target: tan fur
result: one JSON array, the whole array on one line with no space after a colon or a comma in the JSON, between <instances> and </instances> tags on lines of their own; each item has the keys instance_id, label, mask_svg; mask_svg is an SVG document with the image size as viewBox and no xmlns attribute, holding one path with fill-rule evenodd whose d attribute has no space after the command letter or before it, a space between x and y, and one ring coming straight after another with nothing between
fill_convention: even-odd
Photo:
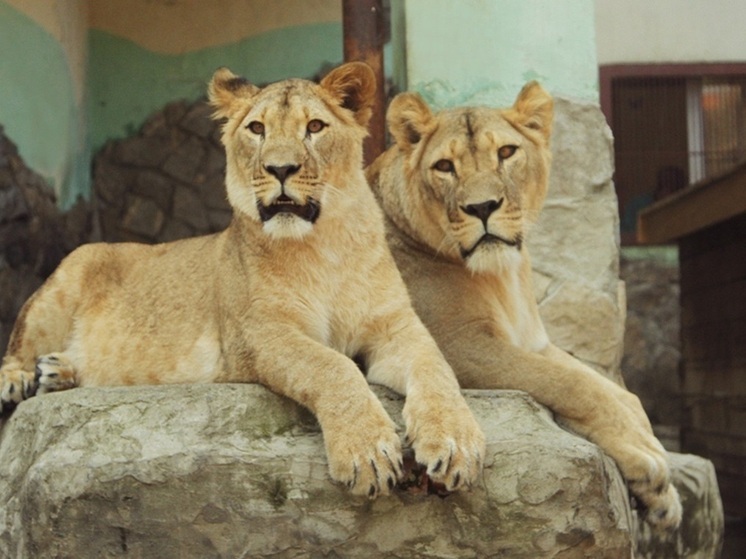
<instances>
[{"instance_id":1,"label":"tan fur","mask_svg":"<svg viewBox=\"0 0 746 559\"><path fill-rule=\"evenodd\" d=\"M402 93L391 102L387 119L396 144L376 160L366 172L388 219L388 239L417 311L455 371L463 388L505 388L525 390L553 410L564 424L598 444L616 460L631 489L647 509L650 523L669 528L680 523L681 509L676 489L670 484L666 453L654 435L638 398L551 344L539 315L532 288L530 259L523 240L538 216L547 191L550 162L549 142L553 112L553 100L537 83L526 84L511 109L471 108L450 109L434 114L417 94ZM493 235L492 242L479 242L486 233Z\"/></svg>"},{"instance_id":2,"label":"tan fur","mask_svg":"<svg viewBox=\"0 0 746 559\"><path fill-rule=\"evenodd\" d=\"M407 433L419 462L427 465L430 475L451 489L469 486L479 474L485 439L461 395L455 376L413 310L386 243L382 216L362 172L362 145L375 87L372 70L355 62L333 70L319 85L303 80L288 80L260 89L224 70L217 71L208 90L217 117L226 119L222 138L227 154L227 193L235 215L227 230L219 234L154 246L130 244L83 246L70 255L25 306L16 325L0 373L0 406L10 407L33 394L78 386L208 382L259 382L314 411L323 429L331 476L361 495L387 494L402 472L400 441L393 424L350 356L360 356L367 364L368 378L407 395L404 413ZM264 217L260 208L283 211Z\"/></svg>"}]
</instances>

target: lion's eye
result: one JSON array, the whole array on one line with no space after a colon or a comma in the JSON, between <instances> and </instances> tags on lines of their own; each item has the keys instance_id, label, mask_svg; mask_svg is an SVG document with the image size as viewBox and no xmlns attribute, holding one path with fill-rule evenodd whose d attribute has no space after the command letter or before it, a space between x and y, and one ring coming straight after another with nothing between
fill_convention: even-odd
<instances>
[{"instance_id":1,"label":"lion's eye","mask_svg":"<svg viewBox=\"0 0 746 559\"><path fill-rule=\"evenodd\" d=\"M263 135L265 131L265 128L262 122L256 121L252 121L245 127L253 133L257 135Z\"/></svg>"},{"instance_id":2,"label":"lion's eye","mask_svg":"<svg viewBox=\"0 0 746 559\"><path fill-rule=\"evenodd\" d=\"M326 127L326 124L322 121L318 119L314 119L309 121L307 125L307 132L311 134L317 133L321 131L322 129Z\"/></svg>"},{"instance_id":3,"label":"lion's eye","mask_svg":"<svg viewBox=\"0 0 746 559\"><path fill-rule=\"evenodd\" d=\"M434 169L440 172L445 173L452 173L456 170L452 161L447 159L439 159L433 166Z\"/></svg>"},{"instance_id":4,"label":"lion's eye","mask_svg":"<svg viewBox=\"0 0 746 559\"><path fill-rule=\"evenodd\" d=\"M500 160L504 160L509 158L514 155L518 147L514 145L504 145L498 149L498 156Z\"/></svg>"}]
</instances>

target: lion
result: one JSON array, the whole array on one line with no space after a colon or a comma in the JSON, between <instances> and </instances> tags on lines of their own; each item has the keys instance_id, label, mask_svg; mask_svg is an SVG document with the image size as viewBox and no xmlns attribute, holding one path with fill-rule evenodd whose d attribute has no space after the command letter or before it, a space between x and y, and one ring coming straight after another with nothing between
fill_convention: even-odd
<instances>
[{"instance_id":1,"label":"lion","mask_svg":"<svg viewBox=\"0 0 746 559\"><path fill-rule=\"evenodd\" d=\"M430 477L450 490L466 489L478 479L485 451L485 437L462 396L455 375L414 311L385 239L383 216L364 177L361 146L372 109L376 81L372 70L363 63L348 63L333 70L318 83L295 78L260 88L224 68L213 74L208 95L217 119L225 119L221 137L227 154L226 191L235 216L224 232L158 245L129 243L84 245L70 254L20 311L0 371L0 406L6 411L33 395L80 386L225 382L260 383L313 411L322 429L330 476L356 494L372 498L390 493L402 475L402 445L394 424L367 383L380 383L406 396L403 413L407 440ZM367 380L353 358L366 363Z\"/></svg>"},{"instance_id":2,"label":"lion","mask_svg":"<svg viewBox=\"0 0 746 559\"><path fill-rule=\"evenodd\" d=\"M549 145L553 115L553 100L537 82L530 82L523 88L512 107L503 109L479 107L450 109L434 113L418 94L405 92L393 98L387 113L387 123L394 142L365 172L386 217L388 241L417 311L455 371L463 389L522 389L555 412L560 422L598 445L617 462L632 492L647 511L646 518L651 524L665 528L677 527L682 516L678 494L671 482L666 452L654 435L649 421L637 397L549 342L532 289L531 264L525 241L532 224L537 220L547 191L551 157Z\"/></svg>"}]
</instances>

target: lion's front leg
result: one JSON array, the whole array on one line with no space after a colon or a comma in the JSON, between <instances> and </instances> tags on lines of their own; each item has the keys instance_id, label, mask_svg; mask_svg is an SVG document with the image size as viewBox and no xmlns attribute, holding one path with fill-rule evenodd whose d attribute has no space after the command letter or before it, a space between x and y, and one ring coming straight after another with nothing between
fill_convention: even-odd
<instances>
[{"instance_id":1,"label":"lion's front leg","mask_svg":"<svg viewBox=\"0 0 746 559\"><path fill-rule=\"evenodd\" d=\"M580 362L555 346L551 345L542 352L548 358L562 367L566 367L572 376L577 384L573 390L575 397L568 399L560 421L597 444L616 461L628 483L631 491L642 504L648 522L655 526L666 529L676 527L680 523L682 511L678 492L671 482L667 453L653 433L651 425L638 397Z\"/></svg>"},{"instance_id":2,"label":"lion's front leg","mask_svg":"<svg viewBox=\"0 0 746 559\"><path fill-rule=\"evenodd\" d=\"M540 403L551 409L559 422L595 443L617 463L632 493L646 510L646 519L653 526L665 529L677 527L681 520L681 504L676 490L670 482L670 470L666 452L654 435L647 417L637 397L554 346L549 346L541 353L530 352L490 335L476 325L472 328L461 328L452 340L444 339L442 346L463 387L482 389L514 389L526 391Z\"/></svg>"},{"instance_id":3,"label":"lion's front leg","mask_svg":"<svg viewBox=\"0 0 746 559\"><path fill-rule=\"evenodd\" d=\"M407 433L407 439L414 451L417 462L427 467L427 476L453 490L471 486L480 474L485 453L485 436L462 396L454 374L429 334L413 314L404 327L377 329L381 334L375 337L377 343L368 356L368 378L370 382L383 384L405 395L406 400L403 412ZM396 332L390 336L383 332Z\"/></svg>"},{"instance_id":4,"label":"lion's front leg","mask_svg":"<svg viewBox=\"0 0 746 559\"><path fill-rule=\"evenodd\" d=\"M389 493L401 476L403 464L400 441L395 425L371 390L362 374L353 361L342 354L315 341L289 326L280 328L266 325L260 330L254 329L250 352L227 348L230 354L228 373L217 380L221 382L260 382L272 390L294 400L312 411L321 424L331 478L347 486L353 493L371 498ZM236 359L249 354L250 358L243 362Z\"/></svg>"}]
</instances>

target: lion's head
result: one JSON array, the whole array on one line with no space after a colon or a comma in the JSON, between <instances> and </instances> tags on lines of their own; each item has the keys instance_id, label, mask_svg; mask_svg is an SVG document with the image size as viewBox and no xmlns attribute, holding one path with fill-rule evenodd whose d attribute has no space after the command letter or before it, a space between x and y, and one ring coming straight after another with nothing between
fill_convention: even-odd
<instances>
[{"instance_id":1,"label":"lion's head","mask_svg":"<svg viewBox=\"0 0 746 559\"><path fill-rule=\"evenodd\" d=\"M318 84L306 80L294 79L274 83L261 89L223 68L215 72L209 87L209 98L217 118L225 118L222 137L227 156L226 185L228 198L235 211L262 223L264 232L275 238L300 238L312 231L317 220L323 219L327 212L344 211L340 205L327 202L345 188L351 177L361 173L362 155L362 140L365 136L375 89L375 78L371 69L363 63L349 63L336 68Z\"/></svg>"},{"instance_id":2,"label":"lion's head","mask_svg":"<svg viewBox=\"0 0 746 559\"><path fill-rule=\"evenodd\" d=\"M546 194L551 156L549 146L553 113L553 102L549 94L534 81L523 88L512 107L507 109L475 108L449 109L434 113L416 93L403 93L392 99L387 116L388 125L396 143L372 168L369 174L386 213L402 231L446 257L462 261L474 272L497 271L506 264L520 260L527 228L537 219Z\"/></svg>"}]
</instances>

